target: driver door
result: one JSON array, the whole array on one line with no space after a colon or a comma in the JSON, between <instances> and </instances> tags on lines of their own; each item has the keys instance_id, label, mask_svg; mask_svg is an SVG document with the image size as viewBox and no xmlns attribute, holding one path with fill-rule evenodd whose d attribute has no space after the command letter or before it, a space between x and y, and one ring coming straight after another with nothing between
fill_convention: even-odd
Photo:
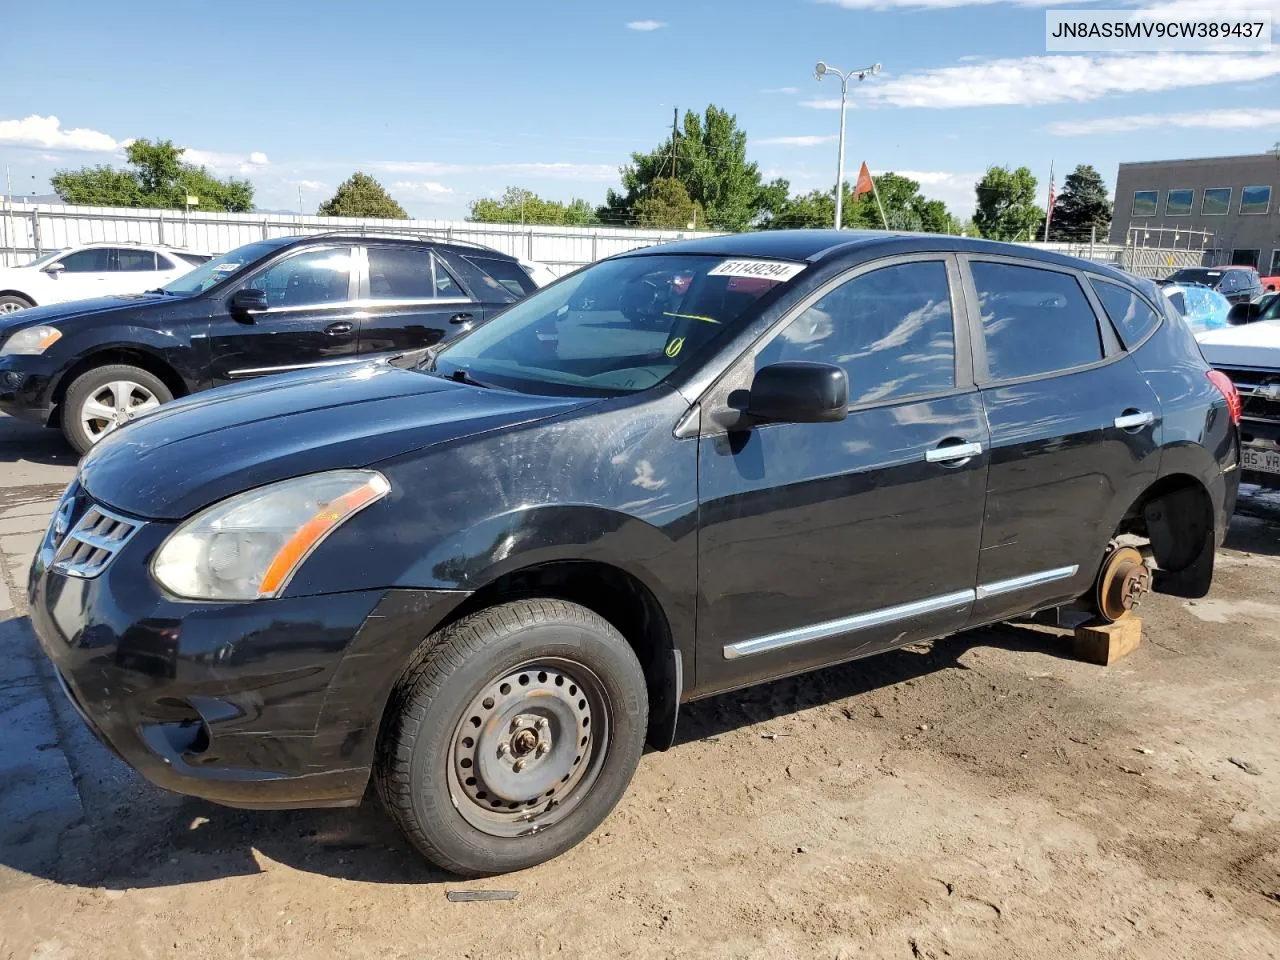
<instances>
[{"instance_id":1,"label":"driver door","mask_svg":"<svg viewBox=\"0 0 1280 960\"><path fill-rule=\"evenodd\" d=\"M266 311L237 316L230 310L231 289L224 295L214 313L210 327L210 386L259 376L356 361L360 316L356 302L355 249L347 244L309 246L285 255L236 285L235 289L260 289L266 292L269 306Z\"/></svg>"}]
</instances>

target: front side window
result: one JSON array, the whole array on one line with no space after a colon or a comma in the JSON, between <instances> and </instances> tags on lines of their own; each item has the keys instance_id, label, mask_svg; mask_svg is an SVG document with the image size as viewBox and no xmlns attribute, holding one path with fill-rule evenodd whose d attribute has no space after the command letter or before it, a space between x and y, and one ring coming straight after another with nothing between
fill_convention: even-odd
<instances>
[{"instance_id":1,"label":"front side window","mask_svg":"<svg viewBox=\"0 0 1280 960\"><path fill-rule=\"evenodd\" d=\"M430 250L422 246L372 246L367 249L369 273L369 290L371 299L387 299L391 300L431 298L435 296Z\"/></svg>"},{"instance_id":2,"label":"front side window","mask_svg":"<svg viewBox=\"0 0 1280 960\"><path fill-rule=\"evenodd\" d=\"M1268 213L1270 204L1271 186L1247 186L1242 189L1239 213L1247 215L1256 215Z\"/></svg>"},{"instance_id":3,"label":"front side window","mask_svg":"<svg viewBox=\"0 0 1280 960\"><path fill-rule=\"evenodd\" d=\"M154 252L128 249L118 249L116 252L117 270L123 272L143 272L156 270L156 256Z\"/></svg>"},{"instance_id":4,"label":"front side window","mask_svg":"<svg viewBox=\"0 0 1280 960\"><path fill-rule=\"evenodd\" d=\"M1103 359L1103 350L1096 315L1074 275L1039 268L975 260L970 266L979 301L989 376L998 381L1066 370Z\"/></svg>"},{"instance_id":5,"label":"front side window","mask_svg":"<svg viewBox=\"0 0 1280 960\"><path fill-rule=\"evenodd\" d=\"M1165 213L1169 216L1186 216L1191 215L1194 197L1194 189L1178 189L1169 191L1166 197Z\"/></svg>"},{"instance_id":6,"label":"front side window","mask_svg":"<svg viewBox=\"0 0 1280 960\"><path fill-rule=\"evenodd\" d=\"M1133 217L1150 217L1156 214L1158 202L1158 191L1153 190L1135 191L1132 212Z\"/></svg>"},{"instance_id":7,"label":"front side window","mask_svg":"<svg viewBox=\"0 0 1280 960\"><path fill-rule=\"evenodd\" d=\"M949 283L944 261L911 262L876 269L850 280L833 289L786 326L756 357L756 369L773 362L808 361L838 364L846 370L851 405L893 400L946 390L955 386L955 342Z\"/></svg>"},{"instance_id":8,"label":"front side window","mask_svg":"<svg viewBox=\"0 0 1280 960\"><path fill-rule=\"evenodd\" d=\"M109 270L110 248L92 248L71 253L59 260L66 273L104 273Z\"/></svg>"},{"instance_id":9,"label":"front side window","mask_svg":"<svg viewBox=\"0 0 1280 960\"><path fill-rule=\"evenodd\" d=\"M1095 278L1089 279L1109 318L1117 330L1126 349L1132 349L1160 322L1157 313L1135 292L1121 285Z\"/></svg>"},{"instance_id":10,"label":"front side window","mask_svg":"<svg viewBox=\"0 0 1280 960\"><path fill-rule=\"evenodd\" d=\"M264 290L267 294L269 306L273 308L301 307L345 302L348 298L351 255L348 247L312 249L277 262L247 282L246 286Z\"/></svg>"},{"instance_id":11,"label":"front side window","mask_svg":"<svg viewBox=\"0 0 1280 960\"><path fill-rule=\"evenodd\" d=\"M425 369L451 377L462 371L480 382L532 393L583 396L609 396L636 392L655 386L722 338L731 336L751 316L758 301L803 271L802 264L685 254L648 254L601 261L527 297L443 349Z\"/></svg>"},{"instance_id":12,"label":"front side window","mask_svg":"<svg viewBox=\"0 0 1280 960\"><path fill-rule=\"evenodd\" d=\"M1232 188L1209 188L1204 191L1201 209L1202 215L1226 215L1229 211Z\"/></svg>"}]
</instances>

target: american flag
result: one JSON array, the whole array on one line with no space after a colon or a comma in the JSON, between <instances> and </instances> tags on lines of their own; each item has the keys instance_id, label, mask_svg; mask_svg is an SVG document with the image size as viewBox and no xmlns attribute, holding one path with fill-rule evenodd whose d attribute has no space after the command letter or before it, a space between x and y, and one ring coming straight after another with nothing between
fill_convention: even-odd
<instances>
[{"instance_id":1,"label":"american flag","mask_svg":"<svg viewBox=\"0 0 1280 960\"><path fill-rule=\"evenodd\" d=\"M1053 168L1053 164L1051 161L1050 183L1049 181L1046 219L1044 233L1044 241L1047 242L1049 237L1049 229L1053 214L1053 210L1056 199L1056 189Z\"/></svg>"}]
</instances>

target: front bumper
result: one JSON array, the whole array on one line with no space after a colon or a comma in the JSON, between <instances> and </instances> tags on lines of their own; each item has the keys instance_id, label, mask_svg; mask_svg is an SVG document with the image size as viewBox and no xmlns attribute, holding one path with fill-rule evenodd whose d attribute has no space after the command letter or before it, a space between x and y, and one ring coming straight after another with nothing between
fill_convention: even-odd
<instances>
[{"instance_id":1,"label":"front bumper","mask_svg":"<svg viewBox=\"0 0 1280 960\"><path fill-rule=\"evenodd\" d=\"M347 806L358 803L366 789L385 702L411 652L465 595L446 591L377 590L239 603L194 603L169 599L152 581L145 564L173 525L145 522L97 578L77 578L49 569L56 550L47 534L31 568L28 589L33 626L73 704L100 740L153 783L173 791L239 807Z\"/></svg>"},{"instance_id":2,"label":"front bumper","mask_svg":"<svg viewBox=\"0 0 1280 960\"><path fill-rule=\"evenodd\" d=\"M0 411L17 418L39 423L43 425L49 423L53 413L53 396L61 372L59 363L42 356L0 356Z\"/></svg>"}]
</instances>

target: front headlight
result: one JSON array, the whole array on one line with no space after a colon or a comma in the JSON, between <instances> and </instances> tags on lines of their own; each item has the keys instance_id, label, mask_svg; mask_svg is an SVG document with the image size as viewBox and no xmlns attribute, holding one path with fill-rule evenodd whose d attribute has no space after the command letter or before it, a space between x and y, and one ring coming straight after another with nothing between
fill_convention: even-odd
<instances>
[{"instance_id":1,"label":"front headlight","mask_svg":"<svg viewBox=\"0 0 1280 960\"><path fill-rule=\"evenodd\" d=\"M251 600L278 597L301 564L328 535L357 512L385 496L390 490L389 481L379 472L368 470L340 470L282 481L234 496L188 519L165 540L152 562L152 575L168 591L183 598L205 600Z\"/></svg>"},{"instance_id":2,"label":"front headlight","mask_svg":"<svg viewBox=\"0 0 1280 960\"><path fill-rule=\"evenodd\" d=\"M39 325L16 331L0 348L0 356L17 355L40 355L63 335L57 328L45 325Z\"/></svg>"}]
</instances>

